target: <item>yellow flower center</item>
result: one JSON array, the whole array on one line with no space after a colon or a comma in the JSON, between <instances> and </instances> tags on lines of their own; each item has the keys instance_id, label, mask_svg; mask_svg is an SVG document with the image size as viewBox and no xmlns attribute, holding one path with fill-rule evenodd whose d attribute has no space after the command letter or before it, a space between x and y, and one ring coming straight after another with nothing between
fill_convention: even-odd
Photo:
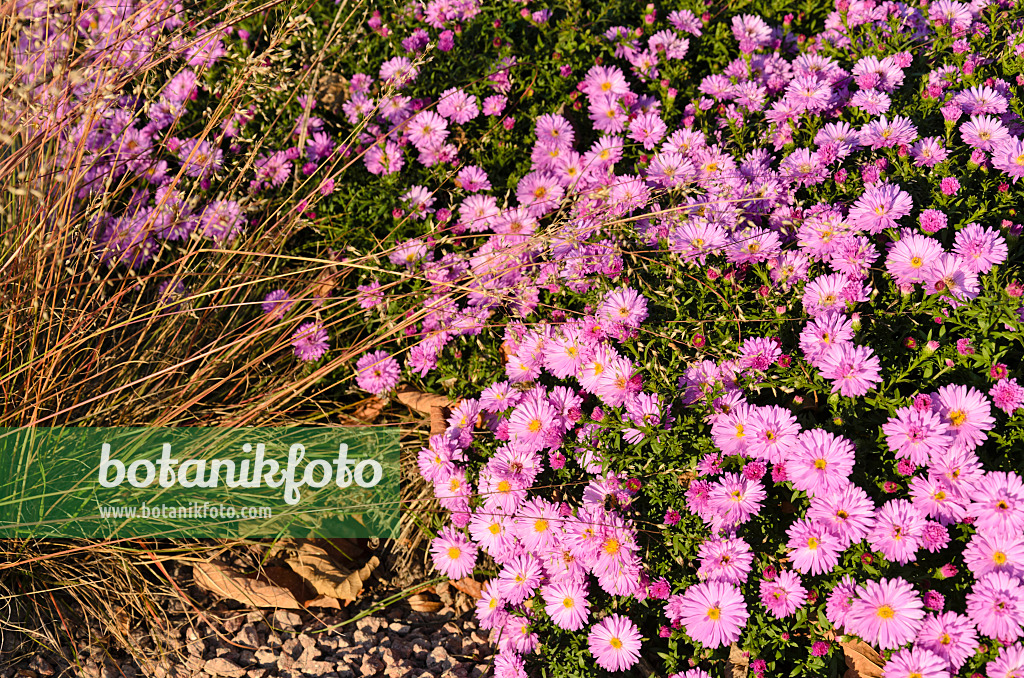
<instances>
[{"instance_id":1,"label":"yellow flower center","mask_svg":"<svg viewBox=\"0 0 1024 678\"><path fill-rule=\"evenodd\" d=\"M818 458L814 461L814 465L815 469L822 470L826 469L827 464L827 460Z\"/></svg>"},{"instance_id":2,"label":"yellow flower center","mask_svg":"<svg viewBox=\"0 0 1024 678\"><path fill-rule=\"evenodd\" d=\"M574 605L574 600L570 597L566 597L562 602L563 607L568 608L572 608Z\"/></svg>"},{"instance_id":3,"label":"yellow flower center","mask_svg":"<svg viewBox=\"0 0 1024 678\"><path fill-rule=\"evenodd\" d=\"M606 540L603 547L605 552L609 555L615 555L620 549L620 543L616 538L611 538Z\"/></svg>"},{"instance_id":4,"label":"yellow flower center","mask_svg":"<svg viewBox=\"0 0 1024 678\"><path fill-rule=\"evenodd\" d=\"M707 617L713 621L718 621L722 613L718 607L712 607L707 610Z\"/></svg>"},{"instance_id":5,"label":"yellow flower center","mask_svg":"<svg viewBox=\"0 0 1024 678\"><path fill-rule=\"evenodd\" d=\"M965 412L961 410L954 410L950 415L950 420L954 426L961 426L965 421L967 417Z\"/></svg>"},{"instance_id":6,"label":"yellow flower center","mask_svg":"<svg viewBox=\"0 0 1024 678\"><path fill-rule=\"evenodd\" d=\"M528 429L530 432L535 433L539 431L542 427L542 423L539 419L535 419L529 422Z\"/></svg>"},{"instance_id":7,"label":"yellow flower center","mask_svg":"<svg viewBox=\"0 0 1024 678\"><path fill-rule=\"evenodd\" d=\"M895 612L891 606L887 605L883 605L878 609L876 614L879 618L886 619L891 619L895 617Z\"/></svg>"},{"instance_id":8,"label":"yellow flower center","mask_svg":"<svg viewBox=\"0 0 1024 678\"><path fill-rule=\"evenodd\" d=\"M489 528L490 533L496 535L501 532L501 526L497 523L492 523Z\"/></svg>"},{"instance_id":9,"label":"yellow flower center","mask_svg":"<svg viewBox=\"0 0 1024 678\"><path fill-rule=\"evenodd\" d=\"M1002 565L1006 563L1007 558L1005 553L997 551L993 555L993 561L998 565Z\"/></svg>"},{"instance_id":10,"label":"yellow flower center","mask_svg":"<svg viewBox=\"0 0 1024 678\"><path fill-rule=\"evenodd\" d=\"M812 537L808 539L807 545L809 549L816 550L818 547L820 541L816 538Z\"/></svg>"},{"instance_id":11,"label":"yellow flower center","mask_svg":"<svg viewBox=\"0 0 1024 678\"><path fill-rule=\"evenodd\" d=\"M612 648L617 649L615 650L621 649L623 645L620 639L612 637L609 642Z\"/></svg>"},{"instance_id":12,"label":"yellow flower center","mask_svg":"<svg viewBox=\"0 0 1024 678\"><path fill-rule=\"evenodd\" d=\"M910 261L911 267L915 268L919 268L923 265L923 261L920 257L914 256Z\"/></svg>"},{"instance_id":13,"label":"yellow flower center","mask_svg":"<svg viewBox=\"0 0 1024 678\"><path fill-rule=\"evenodd\" d=\"M744 435L744 428L743 424L737 422L736 427L736 437L740 438L745 436Z\"/></svg>"},{"instance_id":14,"label":"yellow flower center","mask_svg":"<svg viewBox=\"0 0 1024 678\"><path fill-rule=\"evenodd\" d=\"M498 483L498 491L504 493L508 493L511 489L511 484L507 481L503 480Z\"/></svg>"},{"instance_id":15,"label":"yellow flower center","mask_svg":"<svg viewBox=\"0 0 1024 678\"><path fill-rule=\"evenodd\" d=\"M534 531L540 533L538 532L543 532L547 530L548 526L548 522L544 519L537 519L534 524Z\"/></svg>"},{"instance_id":16,"label":"yellow flower center","mask_svg":"<svg viewBox=\"0 0 1024 678\"><path fill-rule=\"evenodd\" d=\"M453 546L448 549L448 555L449 559L454 560L458 559L461 554L460 548Z\"/></svg>"}]
</instances>

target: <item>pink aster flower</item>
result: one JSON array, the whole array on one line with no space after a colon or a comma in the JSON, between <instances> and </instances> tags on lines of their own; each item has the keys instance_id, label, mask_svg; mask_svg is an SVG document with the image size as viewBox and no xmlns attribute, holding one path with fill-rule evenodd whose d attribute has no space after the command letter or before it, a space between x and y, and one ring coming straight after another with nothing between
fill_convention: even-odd
<instances>
[{"instance_id":1,"label":"pink aster flower","mask_svg":"<svg viewBox=\"0 0 1024 678\"><path fill-rule=\"evenodd\" d=\"M857 593L857 585L854 579L849 575L843 575L842 579L833 589L826 602L826 617L836 628L838 633L841 629L845 634L847 619Z\"/></svg>"},{"instance_id":2,"label":"pink aster flower","mask_svg":"<svg viewBox=\"0 0 1024 678\"><path fill-rule=\"evenodd\" d=\"M787 409L777 406L763 406L755 409L749 421L749 439L747 445L747 455L773 463L785 463L797 442L800 428L795 416Z\"/></svg>"},{"instance_id":3,"label":"pink aster flower","mask_svg":"<svg viewBox=\"0 0 1024 678\"><path fill-rule=\"evenodd\" d=\"M723 581L738 585L744 584L753 561L753 554L748 544L743 540L737 537L732 538L711 538L704 541L698 550L698 557L700 564L698 575L708 580Z\"/></svg>"},{"instance_id":4,"label":"pink aster flower","mask_svg":"<svg viewBox=\"0 0 1024 678\"><path fill-rule=\"evenodd\" d=\"M588 648L599 666L610 671L623 671L635 665L639 660L641 644L641 635L635 624L627 617L613 613L592 628L588 637Z\"/></svg>"},{"instance_id":5,"label":"pink aster flower","mask_svg":"<svg viewBox=\"0 0 1024 678\"><path fill-rule=\"evenodd\" d=\"M1014 184L1024 176L1024 139L1017 137L1012 137L1001 142L993 149L992 162L993 167L1000 170L1008 175Z\"/></svg>"},{"instance_id":6,"label":"pink aster flower","mask_svg":"<svg viewBox=\"0 0 1024 678\"><path fill-rule=\"evenodd\" d=\"M1024 624L1024 590L1019 579L1004 572L994 572L978 577L970 593L966 596L967 614L974 623L981 635L999 639L1005 642L1012 642L1022 635L1022 624Z\"/></svg>"},{"instance_id":7,"label":"pink aster flower","mask_svg":"<svg viewBox=\"0 0 1024 678\"><path fill-rule=\"evenodd\" d=\"M944 295L946 300L951 306L956 307L977 297L980 291L980 285L977 275L971 271L964 260L957 254L943 253L935 261L927 273L925 285L927 294L935 294Z\"/></svg>"},{"instance_id":8,"label":"pink aster flower","mask_svg":"<svg viewBox=\"0 0 1024 678\"><path fill-rule=\"evenodd\" d=\"M772 580L762 579L760 585L760 601L772 615L780 619L791 615L806 601L807 591L801 584L800 576L791 571L784 571Z\"/></svg>"},{"instance_id":9,"label":"pink aster flower","mask_svg":"<svg viewBox=\"0 0 1024 678\"><path fill-rule=\"evenodd\" d=\"M736 473L725 473L711 488L708 498L709 507L716 512L716 517L724 525L732 526L746 522L760 511L761 503L766 496L766 492L759 481L751 481Z\"/></svg>"},{"instance_id":10,"label":"pink aster flower","mask_svg":"<svg viewBox=\"0 0 1024 678\"><path fill-rule=\"evenodd\" d=\"M719 581L708 581L690 587L681 595L671 596L666 607L666 613L673 622L678 621L682 623L689 636L706 647L715 648L730 644L738 640L749 615L740 590L734 585Z\"/></svg>"},{"instance_id":11,"label":"pink aster flower","mask_svg":"<svg viewBox=\"0 0 1024 678\"><path fill-rule=\"evenodd\" d=\"M964 560L970 570L977 577L993 572L1003 571L1013 576L1019 577L1024 576L1024 536L1015 532L984 531L974 533L963 552Z\"/></svg>"},{"instance_id":12,"label":"pink aster flower","mask_svg":"<svg viewBox=\"0 0 1024 678\"><path fill-rule=\"evenodd\" d=\"M607 294L598 307L597 314L600 319L609 322L620 323L628 327L637 328L648 317L647 299L633 288L627 287L615 290Z\"/></svg>"},{"instance_id":13,"label":"pink aster flower","mask_svg":"<svg viewBox=\"0 0 1024 678\"><path fill-rule=\"evenodd\" d=\"M384 351L379 350L360 357L356 365L357 375L356 379L359 387L364 390L379 396L391 390L397 385L400 378L400 367L396 360Z\"/></svg>"},{"instance_id":14,"label":"pink aster flower","mask_svg":"<svg viewBox=\"0 0 1024 678\"><path fill-rule=\"evenodd\" d=\"M871 234L876 234L887 228L895 228L899 219L909 214L913 207L913 202L909 194L896 185L884 183L879 185L868 188L862 196L856 201L849 214L849 220L852 225Z\"/></svg>"},{"instance_id":15,"label":"pink aster flower","mask_svg":"<svg viewBox=\"0 0 1024 678\"><path fill-rule=\"evenodd\" d=\"M916 560L916 551L921 547L926 524L925 519L916 506L904 499L894 499L884 504L877 514L874 526L867 538L873 549L881 552L887 559L904 564Z\"/></svg>"},{"instance_id":16,"label":"pink aster flower","mask_svg":"<svg viewBox=\"0 0 1024 678\"><path fill-rule=\"evenodd\" d=\"M1013 533L1024 529L1024 482L1015 472L987 472L973 484L972 501L968 508L968 515L975 518L975 524L978 530L1000 533Z\"/></svg>"},{"instance_id":17,"label":"pink aster flower","mask_svg":"<svg viewBox=\"0 0 1024 678\"><path fill-rule=\"evenodd\" d=\"M1018 385L1016 378L1010 379L1002 378L989 390L989 395L992 399L993 404L1007 414L1011 415L1024 404L1024 387Z\"/></svg>"},{"instance_id":18,"label":"pink aster flower","mask_svg":"<svg viewBox=\"0 0 1024 678\"><path fill-rule=\"evenodd\" d=\"M1009 132L1003 124L996 117L988 115L970 116L970 120L961 124L960 131L963 141L973 148L984 151L992 151L1001 143L1010 138Z\"/></svg>"},{"instance_id":19,"label":"pink aster flower","mask_svg":"<svg viewBox=\"0 0 1024 678\"><path fill-rule=\"evenodd\" d=\"M857 595L853 601L844 626L852 633L860 637L868 643L883 650L896 648L914 639L921 626L924 615L923 606L912 585L901 578L882 578L877 581L869 581L857 588Z\"/></svg>"},{"instance_id":20,"label":"pink aster flower","mask_svg":"<svg viewBox=\"0 0 1024 678\"><path fill-rule=\"evenodd\" d=\"M884 675L888 678L949 678L950 674L947 668L947 663L943 658L929 650L919 647L911 647L896 651L889 658L884 667Z\"/></svg>"},{"instance_id":21,"label":"pink aster flower","mask_svg":"<svg viewBox=\"0 0 1024 678\"><path fill-rule=\"evenodd\" d=\"M973 624L967 617L951 612L937 614L930 614L925 618L915 641L917 646L933 652L946 662L955 673L973 655L979 644Z\"/></svg>"},{"instance_id":22,"label":"pink aster flower","mask_svg":"<svg viewBox=\"0 0 1024 678\"><path fill-rule=\"evenodd\" d=\"M503 566L499 574L498 583L498 592L502 598L514 605L518 605L534 595L537 588L541 585L543 573L541 563L533 554L526 553L513 558Z\"/></svg>"},{"instance_id":23,"label":"pink aster flower","mask_svg":"<svg viewBox=\"0 0 1024 678\"><path fill-rule=\"evenodd\" d=\"M821 429L811 429L801 432L793 451L786 463L787 473L795 488L806 492L812 497L839 489L846 485L854 464L854 449L852 444L846 439Z\"/></svg>"},{"instance_id":24,"label":"pink aster flower","mask_svg":"<svg viewBox=\"0 0 1024 678\"><path fill-rule=\"evenodd\" d=\"M842 550L839 538L834 534L829 526L823 523L806 519L799 519L787 531L788 539L787 546L791 549L790 558L794 568L804 574L810 573L814 575L823 574L832 570L838 562L838 558Z\"/></svg>"},{"instance_id":25,"label":"pink aster flower","mask_svg":"<svg viewBox=\"0 0 1024 678\"><path fill-rule=\"evenodd\" d=\"M329 336L320 321L310 321L300 326L296 331L291 340L295 355L301 360L307 362L316 361L325 354L329 346Z\"/></svg>"},{"instance_id":26,"label":"pink aster flower","mask_svg":"<svg viewBox=\"0 0 1024 678\"><path fill-rule=\"evenodd\" d=\"M944 422L948 424L948 430L953 439L952 450L972 450L982 443L988 436L984 432L993 429L995 421L991 414L990 403L983 393L974 388L963 385L947 385L939 388L937 409Z\"/></svg>"},{"instance_id":27,"label":"pink aster flower","mask_svg":"<svg viewBox=\"0 0 1024 678\"><path fill-rule=\"evenodd\" d=\"M471 574L475 565L477 553L477 547L460 531L447 525L431 543L431 553L434 564L438 571L451 579L460 579Z\"/></svg>"},{"instance_id":28,"label":"pink aster flower","mask_svg":"<svg viewBox=\"0 0 1024 678\"><path fill-rule=\"evenodd\" d=\"M877 510L874 504L863 489L851 483L840 490L826 495L811 498L807 515L809 519L822 522L830 526L841 541L841 546L844 550L852 543L860 541L868 535L874 525Z\"/></svg>"},{"instance_id":29,"label":"pink aster flower","mask_svg":"<svg viewBox=\"0 0 1024 678\"><path fill-rule=\"evenodd\" d=\"M832 381L832 393L838 392L845 397L862 396L882 381L880 374L880 362L869 347L850 344L837 344L827 351L821 359L820 375Z\"/></svg>"},{"instance_id":30,"label":"pink aster flower","mask_svg":"<svg viewBox=\"0 0 1024 678\"><path fill-rule=\"evenodd\" d=\"M570 631L578 631L585 625L589 617L589 609L590 603L587 597L587 589L584 584L564 581L542 587L542 593L545 603L545 610L557 627Z\"/></svg>"},{"instance_id":31,"label":"pink aster flower","mask_svg":"<svg viewBox=\"0 0 1024 678\"><path fill-rule=\"evenodd\" d=\"M950 448L954 439L948 432L949 426L936 412L907 407L897 409L895 417L891 417L882 427L889 449L894 452L898 459L908 459L916 466L927 465L933 455L942 453Z\"/></svg>"},{"instance_id":32,"label":"pink aster flower","mask_svg":"<svg viewBox=\"0 0 1024 678\"><path fill-rule=\"evenodd\" d=\"M910 234L900 239L890 251L886 261L886 268L899 286L908 285L912 283L924 283L932 263L943 251L941 244L937 240L918 234Z\"/></svg>"},{"instance_id":33,"label":"pink aster flower","mask_svg":"<svg viewBox=\"0 0 1024 678\"><path fill-rule=\"evenodd\" d=\"M1024 647L1019 643L1015 643L1000 648L996 659L986 664L986 672L988 676L999 678L1016 678L1024 673Z\"/></svg>"},{"instance_id":34,"label":"pink aster flower","mask_svg":"<svg viewBox=\"0 0 1024 678\"><path fill-rule=\"evenodd\" d=\"M969 271L978 274L987 273L993 266L1003 263L1006 259L1008 251L1006 241L998 231L985 228L976 223L970 223L957 231L955 237L953 251L963 259Z\"/></svg>"}]
</instances>

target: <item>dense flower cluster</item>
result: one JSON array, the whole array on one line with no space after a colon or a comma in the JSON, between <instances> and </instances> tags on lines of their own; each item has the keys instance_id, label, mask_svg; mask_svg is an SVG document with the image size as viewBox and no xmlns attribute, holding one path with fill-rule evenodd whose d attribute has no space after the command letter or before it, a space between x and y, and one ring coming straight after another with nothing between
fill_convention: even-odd
<instances>
[{"instance_id":1,"label":"dense flower cluster","mask_svg":"<svg viewBox=\"0 0 1024 678\"><path fill-rule=\"evenodd\" d=\"M373 78L359 73L360 92L347 102L351 123L367 119L365 167L372 174L399 174L416 165L453 167L456 190L413 185L395 216L434 222L458 240L419 236L396 243L389 261L429 282L429 293L405 361L407 374L429 376L458 337L481 335L487 323L501 322L504 377L458 403L445 434L432 436L417 461L450 520L431 550L438 571L458 579L484 554L498 567L476 609L500 646L499 675L526 675L524 659L545 649L547 627L583 634L596 663L607 671L625 670L639 661L642 635L628 615L601 616L607 600L664 601L661 638L686 638L700 649L737 643L776 662L744 629L769 618L807 620L810 605L831 624L833 636L806 644L810 659L828 655L835 634L855 635L887 653L886 675L953 675L964 666L986 638L1004 645L989 667L992 676L1015 670L1024 628L1024 485L1013 470L986 470L990 436L1024 404L1024 388L990 360L992 380L938 381L907 396L893 387L940 348L930 333L906 368L878 353L878 332L864 334L867 315L899 309L961 324L982 298L1006 308L987 325L1017 331L1023 316L1011 287L995 287L996 275L1012 253L1021 227L953 207L973 168L998 177L1003 194L1024 175L1023 132L1014 80L971 77L996 59L960 46L964 37L1007 30L997 4L944 1L920 5L839 1L813 46L751 14L730 19L740 56L700 81L694 101L675 109L670 80L657 81L707 28L708 19L680 9L658 30L650 6L642 28L614 27L604 35L626 66L594 64L578 84L578 116L547 111L534 120L529 169L509 191L517 199L502 206L486 169L462 160L451 135L478 116L502 116L515 72L511 58L497 67L490 94L449 88L432 104L366 88ZM637 344L661 332L666 303L623 280L626 244L616 235L626 219L639 242L711 283L737 290L750 282L779 318L802 315L787 337L753 333L676 369L678 392L664 389L665 355L644 357ZM655 542L638 527L652 520L639 472L613 472L622 445L670 446L682 421L702 423L705 439L681 504L657 517L666 539L684 525L698 542L696 572L644 561ZM876 432L843 433L842 420L807 422L798 404L766 399L754 385L799 369L801 391L816 390L834 408L861 412ZM922 58L906 47L856 57L857 26L892 39L953 41L953 49ZM966 604L950 606L918 574L939 558L949 579L965 565ZM764 510L779 503L780 489L798 515L762 547ZM358 365L360 387L381 394L399 378L373 379L366 365L398 363L380 351ZM891 458L905 481L872 484L869 454ZM546 484L575 468L584 491L553 494ZM384 303L374 279L365 286L368 309ZM755 143L741 152L734 140L753 127ZM886 577L857 567L877 559L886 564ZM788 555L761 572L777 543ZM382 66L380 80L396 67L398 56ZM533 322L502 318L509 305L516 314ZM961 338L958 355L975 355Z\"/></svg>"}]
</instances>

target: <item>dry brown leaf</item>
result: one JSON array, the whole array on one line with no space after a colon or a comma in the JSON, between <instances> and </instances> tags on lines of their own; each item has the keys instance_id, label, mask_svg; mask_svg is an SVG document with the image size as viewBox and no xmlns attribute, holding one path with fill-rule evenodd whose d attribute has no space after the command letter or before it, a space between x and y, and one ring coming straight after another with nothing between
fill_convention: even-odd
<instances>
[{"instance_id":1,"label":"dry brown leaf","mask_svg":"<svg viewBox=\"0 0 1024 678\"><path fill-rule=\"evenodd\" d=\"M843 678L881 678L883 674L882 668L883 660L879 654L870 646L862 641L856 640L851 640L841 643L846 659L848 668Z\"/></svg>"},{"instance_id":2,"label":"dry brown leaf","mask_svg":"<svg viewBox=\"0 0 1024 678\"><path fill-rule=\"evenodd\" d=\"M368 423L374 422L382 412L386 405L386 401L380 399L375 396L372 396L361 403L356 409L353 414L355 418Z\"/></svg>"},{"instance_id":3,"label":"dry brown leaf","mask_svg":"<svg viewBox=\"0 0 1024 678\"><path fill-rule=\"evenodd\" d=\"M430 435L439 435L444 434L448 427L447 418L448 408L432 407L430 413Z\"/></svg>"},{"instance_id":4,"label":"dry brown leaf","mask_svg":"<svg viewBox=\"0 0 1024 678\"><path fill-rule=\"evenodd\" d=\"M476 599L480 599L482 596L482 585L476 580L469 577L465 577L461 579L450 582L452 586L463 593Z\"/></svg>"},{"instance_id":5,"label":"dry brown leaf","mask_svg":"<svg viewBox=\"0 0 1024 678\"><path fill-rule=\"evenodd\" d=\"M308 608L316 607L317 608L324 608L339 609L342 607L340 601L336 598L321 595L305 602L305 606Z\"/></svg>"},{"instance_id":6,"label":"dry brown leaf","mask_svg":"<svg viewBox=\"0 0 1024 678\"><path fill-rule=\"evenodd\" d=\"M235 600L254 607L267 607L293 609L301 609L302 605L293 593L285 587L243 575L232 569L212 562L193 563L193 576L197 585L223 598Z\"/></svg>"},{"instance_id":7,"label":"dry brown leaf","mask_svg":"<svg viewBox=\"0 0 1024 678\"><path fill-rule=\"evenodd\" d=\"M421 613L431 613L439 611L443 607L440 601L433 599L428 593L418 593L409 597L408 601L412 610Z\"/></svg>"},{"instance_id":8,"label":"dry brown leaf","mask_svg":"<svg viewBox=\"0 0 1024 678\"><path fill-rule=\"evenodd\" d=\"M304 543L286 561L289 566L312 586L317 593L323 596L336 598L341 601L350 602L357 600L365 582L379 563L379 559L374 555L362 568L355 570L340 567L332 561L326 550L312 544Z\"/></svg>"},{"instance_id":9,"label":"dry brown leaf","mask_svg":"<svg viewBox=\"0 0 1024 678\"><path fill-rule=\"evenodd\" d=\"M730 647L730 653L725 668L725 676L732 678L746 678L748 673L749 659L749 655L745 655L737 644L733 643Z\"/></svg>"},{"instance_id":10,"label":"dry brown leaf","mask_svg":"<svg viewBox=\"0 0 1024 678\"><path fill-rule=\"evenodd\" d=\"M396 396L399 402L416 411L422 414L430 415L433 408L447 408L452 404L450 400L444 396L423 393L415 389L408 387L403 387L396 392Z\"/></svg>"}]
</instances>

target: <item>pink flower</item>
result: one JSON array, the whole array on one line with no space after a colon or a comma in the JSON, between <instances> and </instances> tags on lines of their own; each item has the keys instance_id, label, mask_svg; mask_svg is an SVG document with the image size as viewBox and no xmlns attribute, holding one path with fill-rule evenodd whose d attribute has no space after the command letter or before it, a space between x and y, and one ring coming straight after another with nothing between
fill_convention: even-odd
<instances>
[{"instance_id":1,"label":"pink flower","mask_svg":"<svg viewBox=\"0 0 1024 678\"><path fill-rule=\"evenodd\" d=\"M588 638L588 646L598 666L610 671L623 671L635 665L639 660L641 644L641 636L635 624L627 617L614 613L592 628Z\"/></svg>"},{"instance_id":2,"label":"pink flower","mask_svg":"<svg viewBox=\"0 0 1024 678\"><path fill-rule=\"evenodd\" d=\"M716 581L710 581L691 586L681 595L671 596L665 610L672 622L681 621L690 637L708 647L715 648L727 645L738 640L749 616L742 595L737 587L728 583Z\"/></svg>"},{"instance_id":3,"label":"pink flower","mask_svg":"<svg viewBox=\"0 0 1024 678\"><path fill-rule=\"evenodd\" d=\"M852 603L844 625L852 633L859 636L868 643L883 650L896 648L914 639L921 626L924 615L923 606L910 584L901 578L889 579L883 578L877 581L869 581L857 589L857 594Z\"/></svg>"}]
</instances>

